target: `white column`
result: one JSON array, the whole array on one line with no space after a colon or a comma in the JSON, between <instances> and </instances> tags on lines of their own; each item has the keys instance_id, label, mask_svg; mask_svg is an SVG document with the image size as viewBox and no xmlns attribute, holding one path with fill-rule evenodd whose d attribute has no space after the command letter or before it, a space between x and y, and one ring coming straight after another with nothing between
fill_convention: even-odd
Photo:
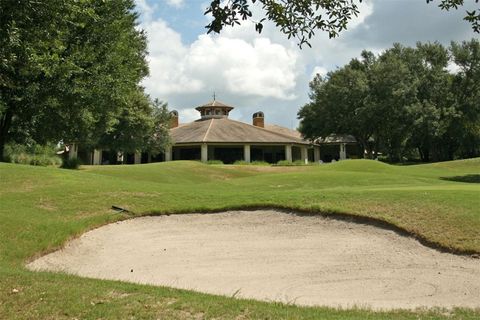
<instances>
[{"instance_id":1,"label":"white column","mask_svg":"<svg viewBox=\"0 0 480 320\"><path fill-rule=\"evenodd\" d=\"M340 145L340 160L345 160L346 158L346 145L347 144L343 143L341 144Z\"/></svg>"},{"instance_id":2,"label":"white column","mask_svg":"<svg viewBox=\"0 0 480 320\"><path fill-rule=\"evenodd\" d=\"M285 145L285 160L291 162L292 162L292 146L290 145Z\"/></svg>"},{"instance_id":3,"label":"white column","mask_svg":"<svg viewBox=\"0 0 480 320\"><path fill-rule=\"evenodd\" d=\"M303 163L308 164L308 150L306 146L302 146L301 149L301 158L302 162L305 162Z\"/></svg>"},{"instance_id":4,"label":"white column","mask_svg":"<svg viewBox=\"0 0 480 320\"><path fill-rule=\"evenodd\" d=\"M134 164L141 164L141 153L139 152L135 152L134 157Z\"/></svg>"},{"instance_id":5,"label":"white column","mask_svg":"<svg viewBox=\"0 0 480 320\"><path fill-rule=\"evenodd\" d=\"M100 165L101 163L101 157L102 151L97 149L94 149L93 154L93 163L91 164L96 165Z\"/></svg>"},{"instance_id":6,"label":"white column","mask_svg":"<svg viewBox=\"0 0 480 320\"><path fill-rule=\"evenodd\" d=\"M172 147L170 146L166 148L165 153L165 161L172 161Z\"/></svg>"},{"instance_id":7,"label":"white column","mask_svg":"<svg viewBox=\"0 0 480 320\"><path fill-rule=\"evenodd\" d=\"M320 161L320 147L316 146L314 146L314 161L315 163L319 163Z\"/></svg>"},{"instance_id":8,"label":"white column","mask_svg":"<svg viewBox=\"0 0 480 320\"><path fill-rule=\"evenodd\" d=\"M248 163L252 162L251 161L251 157L250 146L251 145L247 144L245 145L244 146L244 161Z\"/></svg>"},{"instance_id":9,"label":"white column","mask_svg":"<svg viewBox=\"0 0 480 320\"><path fill-rule=\"evenodd\" d=\"M208 145L206 144L202 144L201 147L201 161L203 162L207 162L208 160Z\"/></svg>"},{"instance_id":10,"label":"white column","mask_svg":"<svg viewBox=\"0 0 480 320\"><path fill-rule=\"evenodd\" d=\"M69 150L69 159L72 159L77 158L78 150L78 146L75 144L71 144Z\"/></svg>"}]
</instances>

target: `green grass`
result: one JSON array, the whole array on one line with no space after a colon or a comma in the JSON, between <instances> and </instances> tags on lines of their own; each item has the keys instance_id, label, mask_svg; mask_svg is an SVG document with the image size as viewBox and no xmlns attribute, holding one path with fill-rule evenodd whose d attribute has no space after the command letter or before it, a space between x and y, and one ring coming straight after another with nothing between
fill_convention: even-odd
<instances>
[{"instance_id":1,"label":"green grass","mask_svg":"<svg viewBox=\"0 0 480 320\"><path fill-rule=\"evenodd\" d=\"M289 208L322 214L343 214L382 221L407 231L429 243L453 251L471 253L480 251L480 185L476 179L480 171L480 158L460 161L410 166L392 166L376 161L354 160L325 165L284 167L206 165L196 162L176 162L142 165L118 166L88 166L74 171L54 168L0 163L0 319L98 319L152 318L171 319L209 318L236 319L439 319L445 318L474 319L480 318L480 310L453 310L375 312L367 310L338 310L326 308L311 308L222 297L174 289L81 278L62 274L30 272L24 268L25 262L39 255L59 248L68 240L94 227L128 217L111 211L111 205L123 206L138 215L197 211L209 211L247 207L271 207Z\"/></svg>"}]
</instances>

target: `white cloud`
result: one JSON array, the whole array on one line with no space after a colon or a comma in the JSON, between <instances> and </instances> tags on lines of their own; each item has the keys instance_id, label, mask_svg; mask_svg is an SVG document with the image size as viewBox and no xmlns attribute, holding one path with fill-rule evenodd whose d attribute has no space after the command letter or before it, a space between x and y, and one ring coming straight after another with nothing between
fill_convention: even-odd
<instances>
[{"instance_id":1,"label":"white cloud","mask_svg":"<svg viewBox=\"0 0 480 320\"><path fill-rule=\"evenodd\" d=\"M348 22L347 29L349 30L353 29L362 24L363 24L367 17L369 17L374 11L374 5L372 2L368 2L364 1L364 2L358 4L359 11L358 15L354 17Z\"/></svg>"},{"instance_id":2,"label":"white cloud","mask_svg":"<svg viewBox=\"0 0 480 320\"><path fill-rule=\"evenodd\" d=\"M323 77L325 77L328 72L328 71L325 67L321 66L315 66L310 76L310 79L312 79L318 74Z\"/></svg>"},{"instance_id":3,"label":"white cloud","mask_svg":"<svg viewBox=\"0 0 480 320\"><path fill-rule=\"evenodd\" d=\"M140 13L141 13L141 16L140 16L143 21L147 21L147 22L152 20L154 12L156 8L154 6L150 6L147 1L148 0L135 0L136 7L138 8Z\"/></svg>"},{"instance_id":4,"label":"white cloud","mask_svg":"<svg viewBox=\"0 0 480 320\"><path fill-rule=\"evenodd\" d=\"M460 66L459 66L453 62L449 62L449 63L446 68L448 72L452 74L456 74L460 72L462 70Z\"/></svg>"},{"instance_id":5,"label":"white cloud","mask_svg":"<svg viewBox=\"0 0 480 320\"><path fill-rule=\"evenodd\" d=\"M149 50L150 76L144 83L148 91L155 96L167 96L173 94L190 94L205 91L209 96L213 90L243 96L271 97L286 100L295 98L294 91L296 83L298 54L293 50L288 49L265 38L256 38L250 41L221 36L201 35L189 46L183 44L180 35L171 29L164 21L158 20L144 25L149 41Z\"/></svg>"},{"instance_id":6,"label":"white cloud","mask_svg":"<svg viewBox=\"0 0 480 320\"><path fill-rule=\"evenodd\" d=\"M148 41L150 76L145 82L148 91L155 96L164 97L170 93L191 92L195 92L201 90L203 85L200 80L189 77L182 62L183 57L188 54L188 50L182 44L180 35L168 27L164 21L159 20L148 23L143 26L148 35Z\"/></svg>"},{"instance_id":7,"label":"white cloud","mask_svg":"<svg viewBox=\"0 0 480 320\"><path fill-rule=\"evenodd\" d=\"M184 4L184 0L166 0L166 3L171 6L177 8L181 8Z\"/></svg>"},{"instance_id":8,"label":"white cloud","mask_svg":"<svg viewBox=\"0 0 480 320\"><path fill-rule=\"evenodd\" d=\"M183 109L179 111L179 119L181 123L188 123L198 119L199 117L199 115L198 111L193 108L189 108L187 109Z\"/></svg>"}]
</instances>

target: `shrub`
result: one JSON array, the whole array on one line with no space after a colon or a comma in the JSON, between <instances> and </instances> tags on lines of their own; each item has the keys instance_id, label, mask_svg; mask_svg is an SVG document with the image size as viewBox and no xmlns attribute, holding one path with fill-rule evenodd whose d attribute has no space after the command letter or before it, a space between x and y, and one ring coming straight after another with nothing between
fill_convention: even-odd
<instances>
[{"instance_id":1,"label":"shrub","mask_svg":"<svg viewBox=\"0 0 480 320\"><path fill-rule=\"evenodd\" d=\"M305 161L299 160L297 160L293 162L293 165L296 166L301 166L305 165Z\"/></svg>"},{"instance_id":2,"label":"shrub","mask_svg":"<svg viewBox=\"0 0 480 320\"><path fill-rule=\"evenodd\" d=\"M31 156L30 160L30 164L32 165L43 166L57 166L61 164L62 160L57 156L51 156L43 154L39 154L41 155L35 155Z\"/></svg>"},{"instance_id":3,"label":"shrub","mask_svg":"<svg viewBox=\"0 0 480 320\"><path fill-rule=\"evenodd\" d=\"M251 165L264 166L269 166L270 164L270 163L263 161L255 161L251 162Z\"/></svg>"},{"instance_id":4,"label":"shrub","mask_svg":"<svg viewBox=\"0 0 480 320\"><path fill-rule=\"evenodd\" d=\"M233 165L249 165L252 164L243 160L238 160L234 162Z\"/></svg>"},{"instance_id":5,"label":"shrub","mask_svg":"<svg viewBox=\"0 0 480 320\"><path fill-rule=\"evenodd\" d=\"M62 163L61 168L68 169L78 169L82 163L81 163L80 159L76 158L71 158L73 159L63 159Z\"/></svg>"},{"instance_id":6,"label":"shrub","mask_svg":"<svg viewBox=\"0 0 480 320\"><path fill-rule=\"evenodd\" d=\"M243 160L239 160L232 163L235 165L250 165L265 166L269 166L270 164L270 163L263 161L259 161L247 162Z\"/></svg>"},{"instance_id":7,"label":"shrub","mask_svg":"<svg viewBox=\"0 0 480 320\"><path fill-rule=\"evenodd\" d=\"M57 165L61 165L61 159L56 154L54 145L44 145L44 146L33 144L35 145L28 146L16 144L9 144L5 146L5 150L4 157L6 161L13 163L33 165L42 166Z\"/></svg>"},{"instance_id":8,"label":"shrub","mask_svg":"<svg viewBox=\"0 0 480 320\"><path fill-rule=\"evenodd\" d=\"M206 162L207 164L212 165L223 165L224 163L220 160L210 160Z\"/></svg>"},{"instance_id":9,"label":"shrub","mask_svg":"<svg viewBox=\"0 0 480 320\"><path fill-rule=\"evenodd\" d=\"M293 166L293 163L291 161L285 160L281 160L277 162L276 165L279 166Z\"/></svg>"},{"instance_id":10,"label":"shrub","mask_svg":"<svg viewBox=\"0 0 480 320\"><path fill-rule=\"evenodd\" d=\"M292 162L290 161L284 160L280 160L282 161L278 161L276 165L279 166L302 166L306 165L304 161L302 160L296 160Z\"/></svg>"}]
</instances>

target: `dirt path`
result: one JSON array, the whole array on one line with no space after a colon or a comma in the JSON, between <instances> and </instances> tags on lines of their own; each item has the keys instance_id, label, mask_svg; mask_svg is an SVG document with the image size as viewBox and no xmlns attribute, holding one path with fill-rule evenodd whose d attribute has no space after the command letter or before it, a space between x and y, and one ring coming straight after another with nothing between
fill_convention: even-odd
<instances>
[{"instance_id":1,"label":"dirt path","mask_svg":"<svg viewBox=\"0 0 480 320\"><path fill-rule=\"evenodd\" d=\"M311 216L305 217L273 211L231 212L216 214L190 214L140 218L113 224L94 230L71 242L64 249L45 256L28 265L30 269L61 271L95 278L114 279L188 289L217 294L307 305L320 305L348 307L357 306L379 309L458 306L480 308L480 260L443 253L422 246L416 240L398 235L394 232L369 226Z\"/></svg>"}]
</instances>

